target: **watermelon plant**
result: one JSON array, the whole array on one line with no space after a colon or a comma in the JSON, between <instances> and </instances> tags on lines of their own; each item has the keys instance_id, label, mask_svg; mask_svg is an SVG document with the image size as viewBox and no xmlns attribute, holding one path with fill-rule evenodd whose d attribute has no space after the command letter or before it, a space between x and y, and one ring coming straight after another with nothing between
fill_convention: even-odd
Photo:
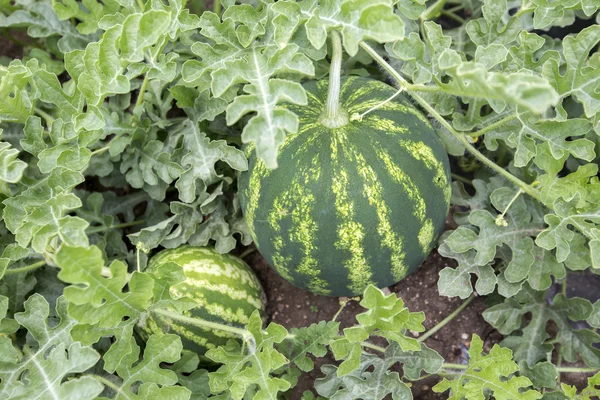
<instances>
[{"instance_id":1,"label":"watermelon plant","mask_svg":"<svg viewBox=\"0 0 600 400\"><path fill-rule=\"evenodd\" d=\"M597 287L585 294L574 284L581 276L593 284L600 270L600 17L595 0L216 0L211 2L176 0L0 0L0 399L144 399L385 399L436 398L467 399L591 399L600 396L600 303ZM307 290L332 296L362 294L362 298L334 298L336 314L317 313L316 324L282 326L277 310L294 288L265 269L255 247L282 277ZM439 272L437 288L416 284L415 291L465 300L454 312L444 301L440 323L429 323L438 312L414 294L410 310L397 295L414 276L386 289L413 271L433 248L443 259L431 257L419 271ZM453 319L470 312L488 323L488 331L468 332L460 347L439 346L440 334ZM255 281L245 265L227 253L246 258L261 282ZM228 308L240 318L211 318ZM222 260L192 273L206 258ZM263 313L260 285L265 288L268 304ZM200 300L210 292L211 310ZM235 296L253 288L246 300Z\"/></svg>"}]
</instances>

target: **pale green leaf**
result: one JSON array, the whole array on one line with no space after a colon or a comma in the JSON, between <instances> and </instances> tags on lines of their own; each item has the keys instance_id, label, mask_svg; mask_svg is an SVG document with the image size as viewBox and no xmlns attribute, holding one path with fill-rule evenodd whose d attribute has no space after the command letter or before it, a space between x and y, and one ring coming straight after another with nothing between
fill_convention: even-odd
<instances>
[{"instance_id":1,"label":"pale green leaf","mask_svg":"<svg viewBox=\"0 0 600 400\"><path fill-rule=\"evenodd\" d=\"M375 355L363 353L361 357L360 364L357 369L347 374L340 374L337 367L332 365L324 365L321 369L326 376L315 381L315 388L320 395L332 400L350 400L354 399L373 400L381 400L390 395L393 400L409 400L413 398L409 388L400 378L398 372L389 371L389 364L388 360L379 358Z\"/></svg>"},{"instance_id":2,"label":"pale green leaf","mask_svg":"<svg viewBox=\"0 0 600 400\"><path fill-rule=\"evenodd\" d=\"M519 361L524 360L531 367L538 361L544 358L547 353L555 349L555 345L546 342L550 336L545 328L550 320L559 328L554 341L559 345L558 351L563 354L564 359L570 362L576 362L579 356L585 361L587 365L595 367L600 365L600 350L593 347L595 343L600 342L600 335L589 329L575 329L568 320L579 321L589 318L593 310L591 303L587 300L579 298L568 299L560 294L555 296L552 304L546 301L544 292L536 292L526 286L516 297L488 309L483 313L485 320L505 335L510 335L502 343L513 349L515 358ZM529 321L522 327L523 319L530 312L532 316Z\"/></svg>"},{"instance_id":3,"label":"pale green leaf","mask_svg":"<svg viewBox=\"0 0 600 400\"><path fill-rule=\"evenodd\" d=\"M209 373L211 393L218 394L224 392L224 396L229 395L232 399L241 400L246 395L258 399L276 399L278 393L283 392L290 388L290 383L285 380L272 375L272 372L289 363L284 355L275 350L274 344L280 343L285 339L287 332L285 328L272 322L266 329L262 330L262 321L257 310L250 318L247 328L249 334L245 339L247 343L245 352L237 341L230 340L226 346L209 350L205 355L210 359L222 365L214 372Z\"/></svg>"},{"instance_id":4,"label":"pale green leaf","mask_svg":"<svg viewBox=\"0 0 600 400\"><path fill-rule=\"evenodd\" d=\"M451 390L449 400L474 399L481 399L483 391L490 391L496 400L526 400L541 399L543 394L531 389L526 389L533 384L529 379L523 376L517 376L511 375L519 370L518 366L512 359L512 352L508 349L502 348L496 344L487 355L483 353L483 342L477 335L473 335L469 352L469 361L468 368L462 373L451 379L445 378L432 388L434 392L441 393Z\"/></svg>"},{"instance_id":5,"label":"pale green leaf","mask_svg":"<svg viewBox=\"0 0 600 400\"><path fill-rule=\"evenodd\" d=\"M66 303L62 298L57 303L57 314L60 319L59 324L48 323L49 310L48 303L41 295L35 294L25 302L25 312L15 314L16 321L30 333L32 339L25 347L24 353L13 360L0 363L0 397L9 399L23 398L40 399L95 399L102 391L103 387L98 381L89 376L81 374L96 364L100 356L95 350L71 339L69 332L76 322L67 314Z\"/></svg>"}]
</instances>

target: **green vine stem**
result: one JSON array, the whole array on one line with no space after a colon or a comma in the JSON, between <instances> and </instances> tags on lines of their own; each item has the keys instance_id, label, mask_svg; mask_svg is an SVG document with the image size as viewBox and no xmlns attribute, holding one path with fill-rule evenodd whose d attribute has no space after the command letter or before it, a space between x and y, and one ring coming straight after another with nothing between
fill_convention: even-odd
<instances>
[{"instance_id":1,"label":"green vine stem","mask_svg":"<svg viewBox=\"0 0 600 400\"><path fill-rule=\"evenodd\" d=\"M420 17L421 21L426 21L439 16L446 3L447 0L438 0L430 6L422 13Z\"/></svg>"},{"instance_id":2,"label":"green vine stem","mask_svg":"<svg viewBox=\"0 0 600 400\"><path fill-rule=\"evenodd\" d=\"M144 5L143 0L137 0L138 7L139 7L141 12L143 12L145 8L145 3Z\"/></svg>"},{"instance_id":3,"label":"green vine stem","mask_svg":"<svg viewBox=\"0 0 600 400\"><path fill-rule=\"evenodd\" d=\"M341 81L341 68L343 52L340 35L336 30L331 31L332 55L329 76L329 83L326 107L320 120L323 125L329 128L338 128L348 123L348 114L342 109L339 101Z\"/></svg>"},{"instance_id":4,"label":"green vine stem","mask_svg":"<svg viewBox=\"0 0 600 400\"><path fill-rule=\"evenodd\" d=\"M562 373L596 373L600 371L600 369L596 368L590 368L568 367L557 367L557 372ZM465 364L444 363L442 366L442 369L447 370L465 370L469 368L469 365Z\"/></svg>"},{"instance_id":5,"label":"green vine stem","mask_svg":"<svg viewBox=\"0 0 600 400\"><path fill-rule=\"evenodd\" d=\"M9 269L5 271L5 275L19 274L35 270L46 265L46 261L38 261L40 262L33 263L33 264L22 267L11 269Z\"/></svg>"},{"instance_id":6,"label":"green vine stem","mask_svg":"<svg viewBox=\"0 0 600 400\"><path fill-rule=\"evenodd\" d=\"M172 311L162 310L152 310L153 313L165 316L174 320L177 320L197 327L213 329L228 332L239 336L244 339L249 336L249 331L243 328L239 328L206 320L198 318L194 318L185 316Z\"/></svg>"},{"instance_id":7,"label":"green vine stem","mask_svg":"<svg viewBox=\"0 0 600 400\"><path fill-rule=\"evenodd\" d=\"M123 394L125 397L125 393L122 392L121 388L111 381L101 376L97 375L88 375L102 384L107 387L119 394Z\"/></svg>"},{"instance_id":8,"label":"green vine stem","mask_svg":"<svg viewBox=\"0 0 600 400\"><path fill-rule=\"evenodd\" d=\"M247 249L243 252L241 253L239 257L240 259L244 259L255 252L256 252L256 248L252 247Z\"/></svg>"},{"instance_id":9,"label":"green vine stem","mask_svg":"<svg viewBox=\"0 0 600 400\"><path fill-rule=\"evenodd\" d=\"M441 329L446 325L452 320L472 302L476 297L472 296L465 301L455 310L449 315L417 339L418 342L423 342Z\"/></svg>"},{"instance_id":10,"label":"green vine stem","mask_svg":"<svg viewBox=\"0 0 600 400\"><path fill-rule=\"evenodd\" d=\"M530 185L511 174L485 156L475 148L467 138L466 134L462 134L455 130L446 119L441 116L428 102L417 93L413 91L408 91L410 96L454 136L458 139L463 146L480 162L520 188L521 190L537 200L541 202L541 196L539 192ZM380 55L371 46L364 42L360 42L360 46L383 68L397 81L399 85L404 87L408 90L412 89L410 84Z\"/></svg>"},{"instance_id":11,"label":"green vine stem","mask_svg":"<svg viewBox=\"0 0 600 400\"><path fill-rule=\"evenodd\" d=\"M213 9L214 13L220 16L221 15L221 11L222 7L221 0L214 0Z\"/></svg>"},{"instance_id":12,"label":"green vine stem","mask_svg":"<svg viewBox=\"0 0 600 400\"><path fill-rule=\"evenodd\" d=\"M111 230L116 229L120 229L143 224L147 221L143 220L136 220L138 221L134 221L115 225L113 225L109 227L98 227L89 229L85 232L88 234L92 234Z\"/></svg>"}]
</instances>

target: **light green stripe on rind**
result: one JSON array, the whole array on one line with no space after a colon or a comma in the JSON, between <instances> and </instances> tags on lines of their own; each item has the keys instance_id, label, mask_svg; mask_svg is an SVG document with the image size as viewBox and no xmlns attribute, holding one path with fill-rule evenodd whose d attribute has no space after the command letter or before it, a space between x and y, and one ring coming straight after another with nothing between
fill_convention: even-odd
<instances>
[{"instance_id":1,"label":"light green stripe on rind","mask_svg":"<svg viewBox=\"0 0 600 400\"><path fill-rule=\"evenodd\" d=\"M390 261L392 269L392 276L396 279L400 280L407 274L408 268L404 261L406 256L403 246L403 239L393 231L390 219L391 212L387 206L384 199L383 187L380 182L375 172L362 155L356 149L352 149L347 157L356 163L359 176L363 178L364 188L364 194L367 198L371 206L375 207L378 219L378 224L377 231L381 239L382 245L390 250Z\"/></svg>"},{"instance_id":2,"label":"light green stripe on rind","mask_svg":"<svg viewBox=\"0 0 600 400\"><path fill-rule=\"evenodd\" d=\"M443 163L435 156L433 149L421 141L417 142L408 141L404 140L400 140L400 146L406 148L414 158L423 162L428 169L435 171L435 175L433 183L440 188L443 189L445 197L447 198L451 191L451 187L450 187Z\"/></svg>"},{"instance_id":3,"label":"light green stripe on rind","mask_svg":"<svg viewBox=\"0 0 600 400\"><path fill-rule=\"evenodd\" d=\"M288 189L275 199L273 208L269 213L268 221L273 229L281 229L282 220L287 217L291 217L291 228L289 234L292 241L301 245L303 252L301 262L296 267L297 272L308 279L308 286L313 293L326 294L330 293L327 287L327 282L320 278L320 266L314 256L317 249L316 245L317 223L311 218L311 212L314 206L314 195L307 190L307 186L312 182L318 181L320 173L320 165L316 156L308 168L297 173ZM282 276L289 275L293 279L289 272L287 259L276 250L273 259L277 270ZM283 260L284 265L277 265Z\"/></svg>"},{"instance_id":4,"label":"light green stripe on rind","mask_svg":"<svg viewBox=\"0 0 600 400\"><path fill-rule=\"evenodd\" d=\"M350 282L349 289L355 293L361 293L370 283L374 283L372 279L372 272L364 253L363 241L365 234L363 226L356 221L354 205L348 195L348 190L349 180L348 173L340 167L338 148L342 148L347 140L347 137L338 130L339 134L333 136L331 142L331 157L333 169L338 175L333 177L332 188L335 198L335 209L340 222L337 228L338 232L338 239L335 244L337 249L346 250L350 252L350 258L343 264L346 268Z\"/></svg>"},{"instance_id":5,"label":"light green stripe on rind","mask_svg":"<svg viewBox=\"0 0 600 400\"><path fill-rule=\"evenodd\" d=\"M290 282L294 281L293 277L290 272L290 265L291 257L283 255L285 244L281 232L280 221L290 213L289 207L291 203L289 192L284 192L283 195L275 199L272 210L270 210L267 219L271 229L274 234L273 242L272 242L275 252L272 254L273 266L282 277Z\"/></svg>"},{"instance_id":6,"label":"light green stripe on rind","mask_svg":"<svg viewBox=\"0 0 600 400\"><path fill-rule=\"evenodd\" d=\"M411 178L397 165L392 160L387 152L383 148L376 149L376 154L385 165L389 175L397 184L401 185L414 204L413 215L419 220L422 225L418 237L419 243L424 253L430 252L430 248L435 232L432 220L426 217L426 204L417 185L415 185Z\"/></svg>"}]
</instances>

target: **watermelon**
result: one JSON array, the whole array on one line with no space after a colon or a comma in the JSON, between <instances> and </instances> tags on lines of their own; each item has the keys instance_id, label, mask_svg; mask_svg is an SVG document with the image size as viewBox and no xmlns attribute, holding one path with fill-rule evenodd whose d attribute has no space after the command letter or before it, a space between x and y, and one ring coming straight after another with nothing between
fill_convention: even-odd
<instances>
[{"instance_id":1,"label":"watermelon","mask_svg":"<svg viewBox=\"0 0 600 400\"><path fill-rule=\"evenodd\" d=\"M264 316L265 304L265 297L261 284L248 265L240 259L228 254L219 254L216 250L206 247L181 246L175 249L162 250L150 260L147 270L151 272L168 263L174 263L182 267L186 280L171 287L170 291L173 298L188 297L198 302L198 306L182 313L184 316L242 328L247 324L252 313L257 310ZM184 348L202 355L209 349L225 344L229 339L240 339L235 333L214 329L203 328L170 318L161 314L149 313L147 318L138 325L137 330L141 337L146 341L150 334L169 333L177 334L181 337Z\"/></svg>"},{"instance_id":2,"label":"watermelon","mask_svg":"<svg viewBox=\"0 0 600 400\"><path fill-rule=\"evenodd\" d=\"M401 280L417 268L435 245L438 235L442 232L449 207L451 194L449 160L442 143L428 119L403 96L382 104L396 93L395 89L380 81L357 77L342 78L340 93L340 106L350 117L380 106L360 119L350 118L342 127L330 128L320 122L327 98L328 82L324 80L307 82L308 106L287 106L299 117L299 131L288 136L280 149L278 168L270 170L256 157L252 145L248 146L249 170L239 175L240 201L247 225L258 249L269 264L284 278L296 286L317 294L336 296L352 296L361 294L368 284L387 287Z\"/></svg>"}]
</instances>

